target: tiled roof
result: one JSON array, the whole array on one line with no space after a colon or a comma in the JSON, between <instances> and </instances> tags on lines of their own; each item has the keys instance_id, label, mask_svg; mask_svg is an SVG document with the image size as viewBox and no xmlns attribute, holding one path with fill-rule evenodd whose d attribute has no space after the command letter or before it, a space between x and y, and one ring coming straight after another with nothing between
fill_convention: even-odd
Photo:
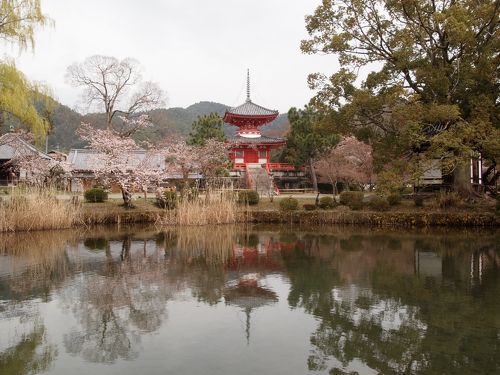
<instances>
[{"instance_id":1,"label":"tiled roof","mask_svg":"<svg viewBox=\"0 0 500 375\"><path fill-rule=\"evenodd\" d=\"M72 149L68 155L67 161L70 165L72 170L86 171L90 171L94 170L99 159L99 154L97 152L87 149ZM130 151L130 156L127 160L127 165L134 167L138 166L146 158L146 151L143 150ZM147 161L148 164L152 164L153 168L164 169L165 167L165 159L156 154Z\"/></svg>"},{"instance_id":2,"label":"tiled roof","mask_svg":"<svg viewBox=\"0 0 500 375\"><path fill-rule=\"evenodd\" d=\"M263 136L255 138L249 138L240 136L236 136L228 139L229 142L235 144L239 143L246 144L277 144L284 143L287 141L286 140L282 138L278 138Z\"/></svg>"},{"instance_id":3,"label":"tiled roof","mask_svg":"<svg viewBox=\"0 0 500 375\"><path fill-rule=\"evenodd\" d=\"M245 103L239 106L229 109L226 113L235 115L246 116L270 116L277 115L278 111L268 109L253 103L251 100L247 100Z\"/></svg>"},{"instance_id":4,"label":"tiled roof","mask_svg":"<svg viewBox=\"0 0 500 375\"><path fill-rule=\"evenodd\" d=\"M9 160L16 156L23 154L37 154L41 157L47 159L52 159L47 155L37 149L32 145L28 142L21 138L18 134L14 133L6 133L0 137L0 159Z\"/></svg>"}]
</instances>

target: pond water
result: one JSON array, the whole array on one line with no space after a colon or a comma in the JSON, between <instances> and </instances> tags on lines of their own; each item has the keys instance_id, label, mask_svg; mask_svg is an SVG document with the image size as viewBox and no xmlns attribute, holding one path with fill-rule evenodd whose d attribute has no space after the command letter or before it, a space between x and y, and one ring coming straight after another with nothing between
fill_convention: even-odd
<instances>
[{"instance_id":1,"label":"pond water","mask_svg":"<svg viewBox=\"0 0 500 375\"><path fill-rule=\"evenodd\" d=\"M246 227L224 226L213 228L185 228L166 230L151 227L101 228L85 231L40 232L0 236L0 374L219 374L500 374L500 234L494 231L440 232L394 231L354 228Z\"/></svg>"}]
</instances>

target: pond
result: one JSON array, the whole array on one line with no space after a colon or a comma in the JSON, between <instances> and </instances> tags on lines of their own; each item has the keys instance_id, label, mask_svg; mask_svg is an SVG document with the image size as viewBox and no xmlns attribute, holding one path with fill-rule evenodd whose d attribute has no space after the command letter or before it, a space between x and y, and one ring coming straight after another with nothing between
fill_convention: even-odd
<instances>
[{"instance_id":1,"label":"pond","mask_svg":"<svg viewBox=\"0 0 500 375\"><path fill-rule=\"evenodd\" d=\"M221 226L217 227L166 229L147 227L99 228L90 230L9 234L0 236L0 374L209 374L500 374L500 233L496 231L396 231L362 228L241 227Z\"/></svg>"}]
</instances>

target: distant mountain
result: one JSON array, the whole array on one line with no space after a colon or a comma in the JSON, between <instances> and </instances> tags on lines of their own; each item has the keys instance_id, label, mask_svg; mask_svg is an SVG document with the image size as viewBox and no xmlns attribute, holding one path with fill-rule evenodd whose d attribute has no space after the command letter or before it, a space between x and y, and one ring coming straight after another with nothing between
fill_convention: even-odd
<instances>
[{"instance_id":1,"label":"distant mountain","mask_svg":"<svg viewBox=\"0 0 500 375\"><path fill-rule=\"evenodd\" d=\"M148 113L152 121L153 126L136 134L137 140L147 140L154 143L173 136L180 137L187 137L191 129L192 124L197 117L214 112L222 116L229 107L223 104L207 101L203 101L189 106L186 108L175 107L166 109L162 108L153 110ZM81 148L86 145L76 136L76 131L82 122L87 122L100 127L105 126L105 118L103 113L96 113L83 115L60 103L53 113L53 119L54 127L49 135L49 149L59 148L65 152L72 148ZM289 128L287 114L280 114L277 119L270 124L264 127L262 131L265 135L276 137L284 136ZM227 136L234 135L236 130L234 126L226 125L224 130Z\"/></svg>"}]
</instances>

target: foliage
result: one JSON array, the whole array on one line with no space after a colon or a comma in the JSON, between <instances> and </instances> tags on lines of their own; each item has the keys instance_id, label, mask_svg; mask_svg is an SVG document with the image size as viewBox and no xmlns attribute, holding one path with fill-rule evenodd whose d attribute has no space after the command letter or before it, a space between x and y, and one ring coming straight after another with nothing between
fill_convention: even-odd
<instances>
[{"instance_id":1,"label":"foliage","mask_svg":"<svg viewBox=\"0 0 500 375\"><path fill-rule=\"evenodd\" d=\"M390 207L389 201L380 196L376 195L375 195L373 196L372 196L369 202L369 207L374 210L377 211L388 211Z\"/></svg>"},{"instance_id":2,"label":"foliage","mask_svg":"<svg viewBox=\"0 0 500 375\"><path fill-rule=\"evenodd\" d=\"M387 196L387 202L388 202L390 206L395 206L400 204L401 202L401 195L396 193L394 193Z\"/></svg>"},{"instance_id":3,"label":"foliage","mask_svg":"<svg viewBox=\"0 0 500 375\"><path fill-rule=\"evenodd\" d=\"M40 84L36 84L27 80L23 73L17 70L13 61L3 59L0 63L0 126L7 121L11 125L25 126L38 137L44 137L50 126L50 114L53 108L53 102L49 96L47 88ZM40 0L2 0L0 4L0 37L9 43L17 44L21 51L29 47L34 48L34 31L37 26L44 26L52 21L42 13ZM40 114L37 108L41 103L46 109Z\"/></svg>"},{"instance_id":4,"label":"foliage","mask_svg":"<svg viewBox=\"0 0 500 375\"><path fill-rule=\"evenodd\" d=\"M461 202L461 198L459 194L455 192L440 192L436 197L436 203L439 208L445 209L458 206Z\"/></svg>"},{"instance_id":5,"label":"foliage","mask_svg":"<svg viewBox=\"0 0 500 375\"><path fill-rule=\"evenodd\" d=\"M324 153L314 165L319 175L327 178L332 186L335 193L337 192L337 185L339 181L349 184L357 183L358 184L368 184L373 182L373 165L372 150L371 146L359 141L354 137L345 137L334 147Z\"/></svg>"},{"instance_id":6,"label":"foliage","mask_svg":"<svg viewBox=\"0 0 500 375\"><path fill-rule=\"evenodd\" d=\"M340 194L340 204L343 205L350 207L352 209L356 209L354 210L361 209L363 206L363 202L364 194L363 192L353 191L345 191Z\"/></svg>"},{"instance_id":7,"label":"foliage","mask_svg":"<svg viewBox=\"0 0 500 375\"><path fill-rule=\"evenodd\" d=\"M404 189L405 185L409 183L412 179L408 175L407 164L403 162L401 163L397 162L389 165L382 171L377 174L377 180L376 189L379 194L385 194L389 195L400 191Z\"/></svg>"},{"instance_id":8,"label":"foliage","mask_svg":"<svg viewBox=\"0 0 500 375\"><path fill-rule=\"evenodd\" d=\"M159 189L157 192L157 204L162 208L164 208L170 210L177 208L178 202L178 197L176 191L169 189Z\"/></svg>"},{"instance_id":9,"label":"foliage","mask_svg":"<svg viewBox=\"0 0 500 375\"><path fill-rule=\"evenodd\" d=\"M94 188L89 189L84 192L84 197L87 202L98 203L104 202L104 201L108 200L108 193L103 189L98 187L94 187Z\"/></svg>"},{"instance_id":10,"label":"foliage","mask_svg":"<svg viewBox=\"0 0 500 375\"><path fill-rule=\"evenodd\" d=\"M238 197L237 201L241 204L256 205L259 203L259 195L257 191L253 190L240 190L238 193Z\"/></svg>"},{"instance_id":11,"label":"foliage","mask_svg":"<svg viewBox=\"0 0 500 375\"><path fill-rule=\"evenodd\" d=\"M224 134L223 127L224 124L222 118L216 113L213 112L207 115L200 116L193 122L192 126L192 130L189 135L188 144L193 145L204 146L207 140L214 139L220 142L224 142L226 138Z\"/></svg>"},{"instance_id":12,"label":"foliage","mask_svg":"<svg viewBox=\"0 0 500 375\"><path fill-rule=\"evenodd\" d=\"M10 43L17 44L22 50L29 47L34 48L34 31L37 26L44 26L52 21L42 13L41 4L41 0L2 0L0 3L0 12L1 16L0 23L0 37Z\"/></svg>"},{"instance_id":13,"label":"foliage","mask_svg":"<svg viewBox=\"0 0 500 375\"><path fill-rule=\"evenodd\" d=\"M3 122L8 122L12 125L23 126L28 128L35 136L40 137L45 136L50 127L50 114L52 110L53 101L47 94L48 90L44 86L30 82L15 66L13 62L5 61L0 63L0 103L0 124ZM41 104L43 104L45 114L40 114L36 108Z\"/></svg>"},{"instance_id":14,"label":"foliage","mask_svg":"<svg viewBox=\"0 0 500 375\"><path fill-rule=\"evenodd\" d=\"M306 27L310 38L302 42L301 48L304 53L337 54L341 68L330 77L317 73L309 76L309 86L318 92L311 102L315 107L335 113L336 121L330 123L331 132L352 133L374 145L375 170L391 169L392 163L404 162L408 164L410 174L419 174L428 161L438 159L445 173L452 173L472 156L481 153L489 163L497 164L500 156L500 125L498 52L500 47L500 4L496 1L479 1L415 0L401 1L379 0L324 0L312 15L306 16ZM357 86L359 68L379 69L373 71Z\"/></svg>"},{"instance_id":15,"label":"foliage","mask_svg":"<svg viewBox=\"0 0 500 375\"><path fill-rule=\"evenodd\" d=\"M424 205L424 198L422 196L416 195L414 198L414 203L416 207L423 207Z\"/></svg>"},{"instance_id":16,"label":"foliage","mask_svg":"<svg viewBox=\"0 0 500 375\"><path fill-rule=\"evenodd\" d=\"M122 60L109 56L94 55L85 59L83 63L75 63L68 67L66 77L67 81L75 87L79 87L84 89L82 100L91 107L105 111L106 117L106 125L108 130L114 129L116 132L119 128L121 134L129 136L138 130L137 122L130 121L117 123L120 116L130 119L140 116L144 116L144 112L158 107L164 104L164 93L156 82L143 81L139 64L135 59L127 58Z\"/></svg>"},{"instance_id":17,"label":"foliage","mask_svg":"<svg viewBox=\"0 0 500 375\"><path fill-rule=\"evenodd\" d=\"M279 203L279 207L281 211L292 211L297 210L298 206L298 200L294 198L290 197L286 198L280 199Z\"/></svg>"},{"instance_id":18,"label":"foliage","mask_svg":"<svg viewBox=\"0 0 500 375\"><path fill-rule=\"evenodd\" d=\"M305 211L312 211L316 210L316 205L314 204L303 204L303 207Z\"/></svg>"},{"instance_id":19,"label":"foliage","mask_svg":"<svg viewBox=\"0 0 500 375\"><path fill-rule=\"evenodd\" d=\"M319 201L319 207L322 209L330 209L335 207L336 206L336 202L335 199L329 196L323 196L325 197L321 197Z\"/></svg>"}]
</instances>

